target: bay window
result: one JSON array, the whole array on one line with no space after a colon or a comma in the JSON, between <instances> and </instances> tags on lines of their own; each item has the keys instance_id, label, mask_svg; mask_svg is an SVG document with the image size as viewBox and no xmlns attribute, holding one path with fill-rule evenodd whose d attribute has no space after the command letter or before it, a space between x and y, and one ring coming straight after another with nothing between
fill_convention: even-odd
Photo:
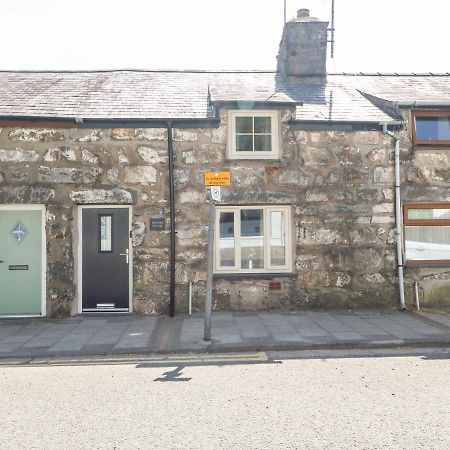
<instances>
[{"instance_id":1,"label":"bay window","mask_svg":"<svg viewBox=\"0 0 450 450\"><path fill-rule=\"evenodd\" d=\"M286 272L291 270L290 229L290 208L286 206L236 206L228 207L222 206L216 208L215 267L215 273L249 273Z\"/></svg>"}]
</instances>

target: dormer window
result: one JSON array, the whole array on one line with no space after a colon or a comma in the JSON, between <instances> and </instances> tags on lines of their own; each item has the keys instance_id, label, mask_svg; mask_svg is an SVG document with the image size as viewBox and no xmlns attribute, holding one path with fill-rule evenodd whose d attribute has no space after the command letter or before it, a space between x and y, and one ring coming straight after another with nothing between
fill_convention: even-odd
<instances>
[{"instance_id":1,"label":"dormer window","mask_svg":"<svg viewBox=\"0 0 450 450\"><path fill-rule=\"evenodd\" d=\"M231 110L229 113L229 124L228 157L231 159L278 159L279 155L278 131L279 125L279 117L277 111L258 110Z\"/></svg>"},{"instance_id":2,"label":"dormer window","mask_svg":"<svg viewBox=\"0 0 450 450\"><path fill-rule=\"evenodd\" d=\"M413 140L415 144L424 145L450 145L450 111L413 111L413 118L414 123L413 132Z\"/></svg>"}]
</instances>

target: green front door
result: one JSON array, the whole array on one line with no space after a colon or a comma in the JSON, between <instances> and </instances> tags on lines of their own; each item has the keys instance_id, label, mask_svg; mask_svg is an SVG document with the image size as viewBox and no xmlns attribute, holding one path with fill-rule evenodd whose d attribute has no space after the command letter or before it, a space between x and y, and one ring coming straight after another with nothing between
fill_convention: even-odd
<instances>
[{"instance_id":1,"label":"green front door","mask_svg":"<svg viewBox=\"0 0 450 450\"><path fill-rule=\"evenodd\" d=\"M42 210L20 210L0 208L0 315L41 315L42 275L42 248L43 244L42 233Z\"/></svg>"}]
</instances>

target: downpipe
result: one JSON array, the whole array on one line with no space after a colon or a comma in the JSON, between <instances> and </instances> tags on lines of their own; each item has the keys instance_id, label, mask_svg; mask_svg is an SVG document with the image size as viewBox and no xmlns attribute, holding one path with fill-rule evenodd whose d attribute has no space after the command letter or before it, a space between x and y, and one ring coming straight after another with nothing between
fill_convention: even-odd
<instances>
[{"instance_id":1,"label":"downpipe","mask_svg":"<svg viewBox=\"0 0 450 450\"><path fill-rule=\"evenodd\" d=\"M397 256L398 278L399 287L400 307L401 310L406 310L404 287L404 272L403 251L402 247L403 239L402 216L401 203L401 188L400 165L400 139L387 129L387 125L383 124L383 132L392 137L395 141L394 163L395 173L395 209Z\"/></svg>"},{"instance_id":2,"label":"downpipe","mask_svg":"<svg viewBox=\"0 0 450 450\"><path fill-rule=\"evenodd\" d=\"M175 281L176 259L176 235L175 212L175 191L174 168L173 136L173 129L172 122L167 122L168 146L169 177L169 192L170 214L170 285L169 308L169 313L170 317L174 317L175 313Z\"/></svg>"}]
</instances>

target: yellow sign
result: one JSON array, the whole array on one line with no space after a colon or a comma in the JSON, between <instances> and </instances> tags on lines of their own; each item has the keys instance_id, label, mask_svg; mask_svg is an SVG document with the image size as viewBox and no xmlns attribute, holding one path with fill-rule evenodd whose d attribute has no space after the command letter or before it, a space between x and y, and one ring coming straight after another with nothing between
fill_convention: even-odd
<instances>
[{"instance_id":1,"label":"yellow sign","mask_svg":"<svg viewBox=\"0 0 450 450\"><path fill-rule=\"evenodd\" d=\"M208 172L204 173L204 185L207 186L229 186L231 183L231 173L229 172Z\"/></svg>"}]
</instances>

